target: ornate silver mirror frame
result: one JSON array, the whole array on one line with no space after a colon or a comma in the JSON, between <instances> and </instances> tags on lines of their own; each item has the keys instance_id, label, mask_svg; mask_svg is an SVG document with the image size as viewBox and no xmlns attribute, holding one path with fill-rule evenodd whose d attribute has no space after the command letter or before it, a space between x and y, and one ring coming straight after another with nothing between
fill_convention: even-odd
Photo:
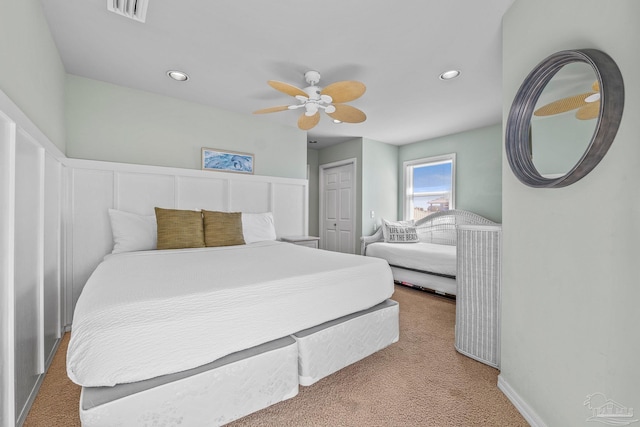
<instances>
[{"instance_id":1,"label":"ornate silver mirror frame","mask_svg":"<svg viewBox=\"0 0 640 427\"><path fill-rule=\"evenodd\" d=\"M573 184L588 174L604 157L615 137L621 120L624 104L624 86L621 73L613 59L605 53L594 49L560 51L550 56L537 65L526 78L515 96L507 121L506 130L506 155L511 168L520 181L529 186L539 188L558 188ZM572 62L584 62L592 67L598 80L600 89L600 108L596 126L591 140L584 153L572 169L562 176L551 178L542 176L534 166L531 156L530 126L533 113L539 97L547 84L562 67Z\"/></svg>"}]
</instances>

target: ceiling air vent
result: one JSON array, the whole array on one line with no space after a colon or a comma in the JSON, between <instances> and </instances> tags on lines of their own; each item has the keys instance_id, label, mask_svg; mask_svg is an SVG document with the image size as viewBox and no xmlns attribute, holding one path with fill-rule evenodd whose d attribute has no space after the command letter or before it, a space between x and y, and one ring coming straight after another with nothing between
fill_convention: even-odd
<instances>
[{"instance_id":1,"label":"ceiling air vent","mask_svg":"<svg viewBox=\"0 0 640 427\"><path fill-rule=\"evenodd\" d=\"M107 0L107 9L110 11L126 17L143 23L145 23L148 0Z\"/></svg>"}]
</instances>

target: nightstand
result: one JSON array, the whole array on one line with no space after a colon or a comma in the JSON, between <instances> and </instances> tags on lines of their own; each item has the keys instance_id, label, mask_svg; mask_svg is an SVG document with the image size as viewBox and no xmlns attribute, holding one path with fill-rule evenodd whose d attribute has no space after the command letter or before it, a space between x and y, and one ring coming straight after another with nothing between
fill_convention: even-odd
<instances>
[{"instance_id":1,"label":"nightstand","mask_svg":"<svg viewBox=\"0 0 640 427\"><path fill-rule=\"evenodd\" d=\"M312 236L288 236L284 237L281 237L280 241L292 243L300 246L304 246L316 249L320 248L319 247L319 242L320 238Z\"/></svg>"}]
</instances>

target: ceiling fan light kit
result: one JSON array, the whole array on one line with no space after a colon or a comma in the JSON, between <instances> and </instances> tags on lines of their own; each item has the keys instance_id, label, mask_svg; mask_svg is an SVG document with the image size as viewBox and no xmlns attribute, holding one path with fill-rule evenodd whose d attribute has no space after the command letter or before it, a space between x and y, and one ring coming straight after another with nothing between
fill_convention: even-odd
<instances>
[{"instance_id":1,"label":"ceiling fan light kit","mask_svg":"<svg viewBox=\"0 0 640 427\"><path fill-rule=\"evenodd\" d=\"M298 127L303 130L310 130L320 122L320 110L322 110L336 122L360 123L366 120L365 112L343 103L352 101L362 96L366 90L366 86L362 83L357 81L342 81L331 84L324 88L317 86L321 77L319 72L311 70L303 74L308 86L302 89L287 83L272 80L268 81L269 85L279 91L294 97L300 103L291 105L272 107L255 111L254 114L263 114L286 110L305 109L298 120Z\"/></svg>"}]
</instances>

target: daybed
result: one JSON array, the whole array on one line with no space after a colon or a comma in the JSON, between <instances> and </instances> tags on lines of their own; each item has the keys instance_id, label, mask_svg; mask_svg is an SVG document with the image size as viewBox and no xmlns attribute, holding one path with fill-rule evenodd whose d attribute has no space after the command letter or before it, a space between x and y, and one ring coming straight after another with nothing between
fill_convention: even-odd
<instances>
[{"instance_id":1,"label":"daybed","mask_svg":"<svg viewBox=\"0 0 640 427\"><path fill-rule=\"evenodd\" d=\"M393 279L388 265L380 260L307 248L284 242L257 239L258 234L275 237L273 230L248 236L243 216L244 240L251 243L228 246L157 250L120 251L106 257L90 277L77 303L67 361L69 377L83 387L80 405L80 416L84 427L124 425L220 425L296 395L299 385L308 385L398 340L398 304L389 299L393 291ZM270 214L257 217L264 223L274 222ZM141 217L136 220L151 226L149 219Z\"/></svg>"},{"instance_id":2,"label":"daybed","mask_svg":"<svg viewBox=\"0 0 640 427\"><path fill-rule=\"evenodd\" d=\"M386 259L392 270L394 281L400 284L434 292L447 296L457 296L457 286L456 282L457 262L456 247L458 226L465 225L499 225L494 222L472 212L461 210L448 210L434 213L415 222L411 221L394 222L384 221L381 227L371 236L362 237L362 254L371 257ZM405 239L411 243L391 242L384 234L392 227L401 233L401 240ZM474 248L476 252L481 252L483 248Z\"/></svg>"}]
</instances>

